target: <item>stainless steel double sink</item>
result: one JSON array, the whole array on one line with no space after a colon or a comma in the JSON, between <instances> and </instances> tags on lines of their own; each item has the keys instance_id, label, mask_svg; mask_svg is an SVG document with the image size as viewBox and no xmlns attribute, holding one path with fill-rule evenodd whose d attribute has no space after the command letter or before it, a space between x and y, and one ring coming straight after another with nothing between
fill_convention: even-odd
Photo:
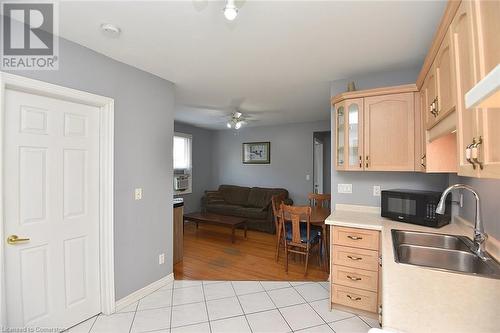
<instances>
[{"instance_id":1,"label":"stainless steel double sink","mask_svg":"<svg viewBox=\"0 0 500 333\"><path fill-rule=\"evenodd\" d=\"M391 230L392 236L395 261L401 263L432 268L452 272L482 276L496 279L500 279L500 265L497 261L487 254L485 261L472 252L473 242L468 238L464 236L397 230Z\"/></svg>"}]
</instances>

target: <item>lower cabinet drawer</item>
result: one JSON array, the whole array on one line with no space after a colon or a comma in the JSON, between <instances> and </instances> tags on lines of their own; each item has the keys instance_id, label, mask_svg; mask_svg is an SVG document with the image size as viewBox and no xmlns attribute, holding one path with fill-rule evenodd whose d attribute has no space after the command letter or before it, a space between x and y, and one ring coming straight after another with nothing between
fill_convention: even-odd
<instances>
[{"instance_id":1,"label":"lower cabinet drawer","mask_svg":"<svg viewBox=\"0 0 500 333\"><path fill-rule=\"evenodd\" d=\"M378 290L378 272L337 265L332 265L332 280L334 284L345 286L352 287L375 292Z\"/></svg>"},{"instance_id":2,"label":"lower cabinet drawer","mask_svg":"<svg viewBox=\"0 0 500 333\"><path fill-rule=\"evenodd\" d=\"M379 253L378 251L362 249L333 245L331 257L332 255L333 264L363 269L374 271L378 271L379 263Z\"/></svg>"},{"instance_id":3,"label":"lower cabinet drawer","mask_svg":"<svg viewBox=\"0 0 500 333\"><path fill-rule=\"evenodd\" d=\"M333 226L333 243L337 245L354 247L373 250L379 250L379 242L380 232L375 230L371 230L355 228L342 227L338 226Z\"/></svg>"},{"instance_id":4,"label":"lower cabinet drawer","mask_svg":"<svg viewBox=\"0 0 500 333\"><path fill-rule=\"evenodd\" d=\"M377 304L378 296L376 292L373 292L349 287L341 286L334 284L332 286L332 302L338 304L362 310L370 312L377 312Z\"/></svg>"}]
</instances>

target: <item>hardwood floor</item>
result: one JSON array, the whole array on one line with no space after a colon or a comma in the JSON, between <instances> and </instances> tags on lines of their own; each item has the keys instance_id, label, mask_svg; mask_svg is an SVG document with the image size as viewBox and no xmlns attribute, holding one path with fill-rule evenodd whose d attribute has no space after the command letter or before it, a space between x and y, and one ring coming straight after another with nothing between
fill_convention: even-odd
<instances>
[{"instance_id":1,"label":"hardwood floor","mask_svg":"<svg viewBox=\"0 0 500 333\"><path fill-rule=\"evenodd\" d=\"M303 256L298 257L294 262L293 256L289 256L289 273L284 271L284 254L282 249L279 262L275 262L275 235L253 231L248 231L247 241L243 236L243 230L236 230L236 243L231 245L231 228L201 224L197 230L194 223L186 223L184 233L184 257L182 261L173 266L175 279L218 280L251 280L324 281L328 279L328 274L318 266L318 255L315 251L310 258L308 272L305 277L303 273L304 267Z\"/></svg>"}]
</instances>

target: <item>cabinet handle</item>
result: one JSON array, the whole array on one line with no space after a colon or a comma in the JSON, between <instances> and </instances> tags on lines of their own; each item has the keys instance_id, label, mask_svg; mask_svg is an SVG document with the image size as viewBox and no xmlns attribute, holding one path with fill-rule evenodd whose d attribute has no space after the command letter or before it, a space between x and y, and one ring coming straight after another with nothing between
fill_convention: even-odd
<instances>
[{"instance_id":1,"label":"cabinet handle","mask_svg":"<svg viewBox=\"0 0 500 333\"><path fill-rule=\"evenodd\" d=\"M426 156L426 154L424 154L421 158L421 165L425 170L426 166L425 162Z\"/></svg>"},{"instance_id":2,"label":"cabinet handle","mask_svg":"<svg viewBox=\"0 0 500 333\"><path fill-rule=\"evenodd\" d=\"M476 143L473 143L471 147L472 159L478 166L479 164L480 169L483 170L483 163L478 160L478 146L482 144L483 142L481 135Z\"/></svg>"},{"instance_id":3,"label":"cabinet handle","mask_svg":"<svg viewBox=\"0 0 500 333\"><path fill-rule=\"evenodd\" d=\"M362 157L360 154L359 159L359 167L362 168Z\"/></svg>"},{"instance_id":4,"label":"cabinet handle","mask_svg":"<svg viewBox=\"0 0 500 333\"><path fill-rule=\"evenodd\" d=\"M366 168L370 167L369 166L369 155L367 155L366 158Z\"/></svg>"},{"instance_id":5,"label":"cabinet handle","mask_svg":"<svg viewBox=\"0 0 500 333\"><path fill-rule=\"evenodd\" d=\"M467 146L466 147L466 159L472 166L474 170L476 169L476 165L474 161L473 162L471 158L472 156L472 147L475 143L475 138L473 138L473 143L472 143Z\"/></svg>"},{"instance_id":6,"label":"cabinet handle","mask_svg":"<svg viewBox=\"0 0 500 333\"><path fill-rule=\"evenodd\" d=\"M348 275L346 277L351 280L354 281L358 281L362 280L362 279L358 277L355 277Z\"/></svg>"},{"instance_id":7,"label":"cabinet handle","mask_svg":"<svg viewBox=\"0 0 500 333\"><path fill-rule=\"evenodd\" d=\"M346 295L347 297L348 298L353 301L357 301L361 300L361 297L354 297L348 294Z\"/></svg>"},{"instance_id":8,"label":"cabinet handle","mask_svg":"<svg viewBox=\"0 0 500 333\"><path fill-rule=\"evenodd\" d=\"M362 258L360 257L356 257L349 255L346 257L352 260L357 261L362 260Z\"/></svg>"},{"instance_id":9,"label":"cabinet handle","mask_svg":"<svg viewBox=\"0 0 500 333\"><path fill-rule=\"evenodd\" d=\"M355 236L349 235L347 237L352 240L362 240L363 238L359 236Z\"/></svg>"}]
</instances>

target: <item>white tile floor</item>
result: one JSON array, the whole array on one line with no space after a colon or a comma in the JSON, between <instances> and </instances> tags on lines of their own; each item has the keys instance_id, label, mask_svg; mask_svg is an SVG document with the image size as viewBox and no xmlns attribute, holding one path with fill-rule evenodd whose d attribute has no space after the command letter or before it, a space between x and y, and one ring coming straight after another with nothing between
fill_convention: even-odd
<instances>
[{"instance_id":1,"label":"white tile floor","mask_svg":"<svg viewBox=\"0 0 500 333\"><path fill-rule=\"evenodd\" d=\"M319 282L223 281L183 281L174 281L145 297L138 302L118 311L110 316L99 315L69 330L70 333L128 333L144 332L159 333L223 333L296 332L365 333L372 327L378 327L378 323L373 319L360 317L354 314L337 310L329 311L328 296L328 282Z\"/></svg>"}]
</instances>

